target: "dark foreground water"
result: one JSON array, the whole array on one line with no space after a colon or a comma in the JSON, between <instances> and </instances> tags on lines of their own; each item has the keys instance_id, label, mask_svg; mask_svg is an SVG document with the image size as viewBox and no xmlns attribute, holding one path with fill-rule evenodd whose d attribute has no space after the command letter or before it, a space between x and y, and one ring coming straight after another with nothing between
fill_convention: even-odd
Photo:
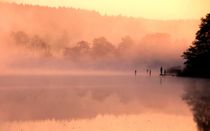
<instances>
[{"instance_id":1,"label":"dark foreground water","mask_svg":"<svg viewBox=\"0 0 210 131\"><path fill-rule=\"evenodd\" d=\"M37 76L0 76L0 131L104 131L171 131L194 131L198 130L205 131L210 131L210 81L206 79L196 79L171 77L147 76L138 76L136 77L127 75L121 76L114 75L110 76L92 76L88 75L84 76L72 76L68 75L52 76Z\"/></svg>"}]
</instances>

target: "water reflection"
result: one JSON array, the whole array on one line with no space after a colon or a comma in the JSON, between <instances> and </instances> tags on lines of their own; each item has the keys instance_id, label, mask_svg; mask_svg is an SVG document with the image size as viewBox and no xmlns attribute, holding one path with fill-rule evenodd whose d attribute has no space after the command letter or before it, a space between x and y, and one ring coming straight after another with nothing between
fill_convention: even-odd
<instances>
[{"instance_id":1,"label":"water reflection","mask_svg":"<svg viewBox=\"0 0 210 131\"><path fill-rule=\"evenodd\" d=\"M179 98L179 95L182 91L181 85L176 84L176 81L170 81L170 88L163 88L165 84L160 85L158 77L138 77L134 78L129 76L99 77L83 77L79 76L77 77L55 76L57 77L47 76L38 77L32 76L25 77L0 77L0 111L1 121L16 121L39 120L57 119L58 120L88 118L93 118L100 114L112 114L116 115L127 114L136 114L148 112L153 112L177 114L185 114L185 107ZM178 106L183 108L175 109L173 106Z\"/></svg>"},{"instance_id":2,"label":"water reflection","mask_svg":"<svg viewBox=\"0 0 210 131\"><path fill-rule=\"evenodd\" d=\"M209 80L202 80L194 82L193 81L190 86L186 88L186 92L183 98L191 108L193 114L194 120L197 124L198 130L201 131L210 131L210 84Z\"/></svg>"},{"instance_id":3,"label":"water reflection","mask_svg":"<svg viewBox=\"0 0 210 131\"><path fill-rule=\"evenodd\" d=\"M93 131L104 130L108 130L113 131L118 130L131 131L143 130L152 131L155 129L162 131L177 131L181 130L188 131L194 131L196 130L191 113L187 105L180 96L183 94L184 83L189 82L179 78L171 77L165 77L161 78L158 76L104 76L0 76L0 131L25 131L27 130L34 131L38 130L43 131L55 131L59 130L66 131L71 130L78 131L89 130Z\"/></svg>"}]
</instances>

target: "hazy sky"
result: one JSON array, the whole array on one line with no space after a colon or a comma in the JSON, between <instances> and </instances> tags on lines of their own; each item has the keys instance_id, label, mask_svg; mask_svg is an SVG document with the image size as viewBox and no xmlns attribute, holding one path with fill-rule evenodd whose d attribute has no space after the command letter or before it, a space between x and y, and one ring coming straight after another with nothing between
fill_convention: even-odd
<instances>
[{"instance_id":1,"label":"hazy sky","mask_svg":"<svg viewBox=\"0 0 210 131\"><path fill-rule=\"evenodd\" d=\"M117 15L121 14L122 15L148 18L153 19L199 19L207 13L210 12L210 0L0 0L1 1L15 2L19 3L36 4L50 6L56 6L56 7L60 6L73 7L91 10L95 10L98 11L103 14L112 15Z\"/></svg>"}]
</instances>

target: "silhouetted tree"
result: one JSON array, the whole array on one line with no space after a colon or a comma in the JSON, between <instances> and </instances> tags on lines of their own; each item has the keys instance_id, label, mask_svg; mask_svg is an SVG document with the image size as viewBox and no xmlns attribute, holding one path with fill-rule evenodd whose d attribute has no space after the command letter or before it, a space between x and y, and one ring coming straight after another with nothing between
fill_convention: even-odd
<instances>
[{"instance_id":1,"label":"silhouetted tree","mask_svg":"<svg viewBox=\"0 0 210 131\"><path fill-rule=\"evenodd\" d=\"M24 32L22 31L18 31L16 32L12 32L12 38L13 38L16 45L27 47L30 41L30 40L29 36Z\"/></svg>"},{"instance_id":2,"label":"silhouetted tree","mask_svg":"<svg viewBox=\"0 0 210 131\"><path fill-rule=\"evenodd\" d=\"M197 31L195 39L191 46L183 53L183 57L186 61L185 62L185 68L183 72L184 76L185 75L196 77L210 77L210 14L207 14L206 17L201 19L201 23L198 31Z\"/></svg>"},{"instance_id":3,"label":"silhouetted tree","mask_svg":"<svg viewBox=\"0 0 210 131\"><path fill-rule=\"evenodd\" d=\"M48 46L39 36L35 35L36 36L33 36L31 40L30 47L36 50L44 50L48 48Z\"/></svg>"},{"instance_id":4,"label":"silhouetted tree","mask_svg":"<svg viewBox=\"0 0 210 131\"><path fill-rule=\"evenodd\" d=\"M89 43L85 41L81 41L77 43L74 47L70 48L65 48L63 53L65 57L66 56L71 57L71 59L78 59L78 57L85 57L83 56L88 55L90 47L89 48Z\"/></svg>"},{"instance_id":5,"label":"silhouetted tree","mask_svg":"<svg viewBox=\"0 0 210 131\"><path fill-rule=\"evenodd\" d=\"M134 44L134 42L131 37L127 36L126 36L122 38L121 41L118 46L118 53L121 54L126 54L131 48Z\"/></svg>"},{"instance_id":6,"label":"silhouetted tree","mask_svg":"<svg viewBox=\"0 0 210 131\"><path fill-rule=\"evenodd\" d=\"M90 46L89 48L89 43L85 41L81 41L79 42L78 42L75 48L76 48L81 55L86 54L89 52Z\"/></svg>"},{"instance_id":7,"label":"silhouetted tree","mask_svg":"<svg viewBox=\"0 0 210 131\"><path fill-rule=\"evenodd\" d=\"M30 36L26 33L22 31L18 31L16 32L12 32L12 36L15 44L19 46L20 47L24 47L26 49L30 49L34 53L39 54L43 56L52 56L50 49L50 45L46 43L44 39L43 39L39 36L38 35Z\"/></svg>"},{"instance_id":8,"label":"silhouetted tree","mask_svg":"<svg viewBox=\"0 0 210 131\"><path fill-rule=\"evenodd\" d=\"M124 49L122 50L127 49L128 49L132 47L134 44L134 42L130 36L126 36L122 38L120 43L119 44L118 48L120 49Z\"/></svg>"},{"instance_id":9,"label":"silhouetted tree","mask_svg":"<svg viewBox=\"0 0 210 131\"><path fill-rule=\"evenodd\" d=\"M106 38L102 37L98 38L97 38L93 40L92 53L93 56L96 57L101 56L101 57L105 56L112 55L114 54L116 50L114 46L108 41L107 42Z\"/></svg>"},{"instance_id":10,"label":"silhouetted tree","mask_svg":"<svg viewBox=\"0 0 210 131\"><path fill-rule=\"evenodd\" d=\"M50 51L50 47L43 39L36 35L32 37L30 41L30 49L33 51L39 53L37 54L41 53L43 55L47 56L51 56L52 55Z\"/></svg>"}]
</instances>

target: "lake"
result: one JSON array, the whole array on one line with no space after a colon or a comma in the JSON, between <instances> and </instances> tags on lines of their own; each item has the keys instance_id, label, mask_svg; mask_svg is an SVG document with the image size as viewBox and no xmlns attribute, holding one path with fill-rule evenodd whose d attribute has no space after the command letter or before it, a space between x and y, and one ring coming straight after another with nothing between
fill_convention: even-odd
<instances>
[{"instance_id":1,"label":"lake","mask_svg":"<svg viewBox=\"0 0 210 131\"><path fill-rule=\"evenodd\" d=\"M138 76L126 75L20 75L6 75L0 77L0 131L170 131L198 131L196 130L206 131L210 130L209 121L210 123L210 80L206 79L184 78L165 76L166 77L154 76L146 76L142 75Z\"/></svg>"}]
</instances>

